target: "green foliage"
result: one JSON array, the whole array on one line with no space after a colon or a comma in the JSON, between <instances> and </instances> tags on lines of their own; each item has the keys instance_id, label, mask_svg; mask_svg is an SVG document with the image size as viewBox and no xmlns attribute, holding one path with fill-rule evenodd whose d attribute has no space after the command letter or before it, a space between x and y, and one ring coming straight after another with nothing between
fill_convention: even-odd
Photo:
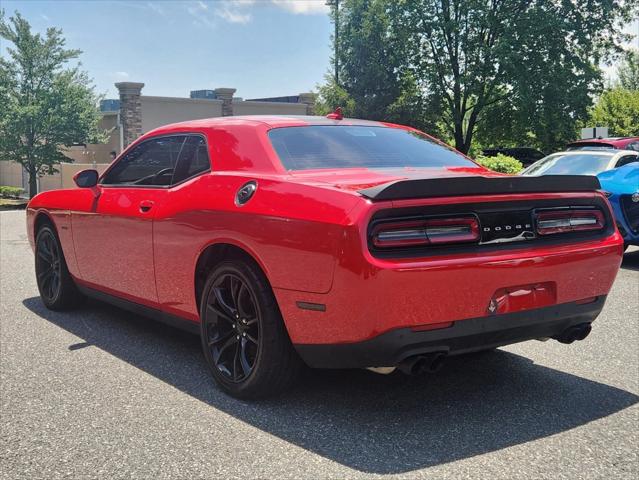
<instances>
[{"instance_id":1,"label":"green foliage","mask_svg":"<svg viewBox=\"0 0 639 480\"><path fill-rule=\"evenodd\" d=\"M21 188L8 186L0 186L0 197L7 198L19 198L21 194L25 191Z\"/></svg>"},{"instance_id":2,"label":"green foliage","mask_svg":"<svg viewBox=\"0 0 639 480\"><path fill-rule=\"evenodd\" d=\"M482 144L526 144L550 151L574 139L576 122L587 117L593 96L604 88L599 63L612 58L625 38L619 26L637 12L639 1L594 0L574 1L552 0L343 0L340 4L339 71L343 93L354 102L354 114L365 118L392 119L410 119L408 123L452 139L457 149L468 152L479 129Z\"/></svg>"},{"instance_id":3,"label":"green foliage","mask_svg":"<svg viewBox=\"0 0 639 480\"><path fill-rule=\"evenodd\" d=\"M340 2L339 25L339 85L335 85L334 75L327 76L327 83L319 88L319 95L317 113L326 114L339 105L346 116L408 124L419 129L436 130L439 108L436 102L422 92L420 83L405 63L404 39L397 38L401 32L392 31L387 10L389 4L388 0L351 0L346 2Z\"/></svg>"},{"instance_id":4,"label":"green foliage","mask_svg":"<svg viewBox=\"0 0 639 480\"><path fill-rule=\"evenodd\" d=\"M639 50L635 49L626 50L622 61L618 68L619 86L624 89L639 91Z\"/></svg>"},{"instance_id":5,"label":"green foliage","mask_svg":"<svg viewBox=\"0 0 639 480\"><path fill-rule=\"evenodd\" d=\"M29 175L30 196L35 195L37 188L37 177L56 172L55 164L71 161L61 153L61 148L80 143L94 143L104 140L104 133L98 131L99 111L97 107L98 99L87 75L77 67L66 67L67 63L79 56L80 50L64 49L65 42L60 29L48 28L45 37L31 31L29 23L18 13L6 21L4 11L0 11L0 37L13 45L7 48L8 58L0 57L0 159L15 161L24 166Z\"/></svg>"},{"instance_id":6,"label":"green foliage","mask_svg":"<svg viewBox=\"0 0 639 480\"><path fill-rule=\"evenodd\" d=\"M475 162L491 170L502 173L509 174L518 174L523 168L523 164L519 161L512 157L500 153L495 156L488 157L483 155L480 155L475 158Z\"/></svg>"},{"instance_id":7,"label":"green foliage","mask_svg":"<svg viewBox=\"0 0 639 480\"><path fill-rule=\"evenodd\" d=\"M629 90L621 88L614 88L603 93L590 113L590 118L589 125L609 126L609 136L632 136L639 135L639 90Z\"/></svg>"}]
</instances>

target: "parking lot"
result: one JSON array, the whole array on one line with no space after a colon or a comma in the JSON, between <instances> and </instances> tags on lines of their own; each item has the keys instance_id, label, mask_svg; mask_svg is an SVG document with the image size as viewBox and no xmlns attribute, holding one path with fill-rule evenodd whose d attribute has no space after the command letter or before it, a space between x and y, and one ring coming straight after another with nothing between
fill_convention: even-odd
<instances>
[{"instance_id":1,"label":"parking lot","mask_svg":"<svg viewBox=\"0 0 639 480\"><path fill-rule=\"evenodd\" d=\"M569 345L532 341L480 355L453 359L437 374L424 377L382 376L366 371L319 371L307 373L295 389L283 397L254 403L235 400L218 391L207 372L196 337L95 301L71 313L48 312L39 301L33 270L33 258L26 237L23 211L0 212L1 250L0 364L1 372L1 478L221 478L354 478L393 475L404 478L638 478L639 395L639 249L628 252L606 306L587 340Z\"/></svg>"}]
</instances>

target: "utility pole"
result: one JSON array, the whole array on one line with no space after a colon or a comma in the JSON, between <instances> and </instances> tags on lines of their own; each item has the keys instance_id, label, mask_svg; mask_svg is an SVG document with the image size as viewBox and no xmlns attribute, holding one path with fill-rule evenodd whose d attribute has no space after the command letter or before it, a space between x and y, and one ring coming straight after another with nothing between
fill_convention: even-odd
<instances>
[{"instance_id":1,"label":"utility pole","mask_svg":"<svg viewBox=\"0 0 639 480\"><path fill-rule=\"evenodd\" d=\"M334 76L335 84L339 86L339 62L338 58L339 48L339 0L326 0L326 5L334 9L334 72Z\"/></svg>"}]
</instances>

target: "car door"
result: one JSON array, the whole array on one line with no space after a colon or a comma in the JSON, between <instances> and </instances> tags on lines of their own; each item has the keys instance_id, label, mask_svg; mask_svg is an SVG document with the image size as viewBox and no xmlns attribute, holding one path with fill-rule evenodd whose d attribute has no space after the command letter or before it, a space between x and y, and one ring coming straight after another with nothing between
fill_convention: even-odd
<instances>
[{"instance_id":1,"label":"car door","mask_svg":"<svg viewBox=\"0 0 639 480\"><path fill-rule=\"evenodd\" d=\"M153 219L158 206L165 198L181 148L186 137L182 135L151 138L133 146L105 172L97 188L97 197L88 211L77 211L72 214L74 244L79 271L83 281L96 288L142 304L155 305L158 299L156 290L153 257Z\"/></svg>"},{"instance_id":2,"label":"car door","mask_svg":"<svg viewBox=\"0 0 639 480\"><path fill-rule=\"evenodd\" d=\"M190 134L181 151L172 184L163 203L159 205L154 220L154 258L158 296L160 308L172 314L196 320L198 311L192 309L194 296L193 283L193 268L203 246L209 239L210 231L201 229L204 219L209 219L215 226L215 214L210 211L211 204L215 204L215 198L220 195L220 191L204 181L207 173L211 171L209 152L205 136L197 134Z\"/></svg>"}]
</instances>

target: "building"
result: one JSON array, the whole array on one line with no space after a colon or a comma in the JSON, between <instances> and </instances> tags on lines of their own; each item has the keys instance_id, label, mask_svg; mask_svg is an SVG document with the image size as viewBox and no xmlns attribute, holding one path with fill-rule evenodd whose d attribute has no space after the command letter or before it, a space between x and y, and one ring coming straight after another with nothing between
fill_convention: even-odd
<instances>
[{"instance_id":1,"label":"building","mask_svg":"<svg viewBox=\"0 0 639 480\"><path fill-rule=\"evenodd\" d=\"M42 177L39 181L39 191L74 187L72 177L78 171L88 168L96 168L101 173L111 161L110 152L114 151L118 154L138 137L160 126L172 123L190 120L223 116L242 115L313 115L315 95L311 93L302 93L298 95L250 100L243 100L234 96L236 88L219 88L211 90L192 90L189 97L174 97L146 96L142 94L144 83L130 82L115 83L119 93L119 99L103 100L100 105L101 115L100 128L109 132L109 138L105 144L90 144L71 147L64 152L66 156L73 159L73 163L58 165L59 173ZM0 185L14 186L25 188L28 184L28 177L19 164L0 160Z\"/></svg>"}]
</instances>

